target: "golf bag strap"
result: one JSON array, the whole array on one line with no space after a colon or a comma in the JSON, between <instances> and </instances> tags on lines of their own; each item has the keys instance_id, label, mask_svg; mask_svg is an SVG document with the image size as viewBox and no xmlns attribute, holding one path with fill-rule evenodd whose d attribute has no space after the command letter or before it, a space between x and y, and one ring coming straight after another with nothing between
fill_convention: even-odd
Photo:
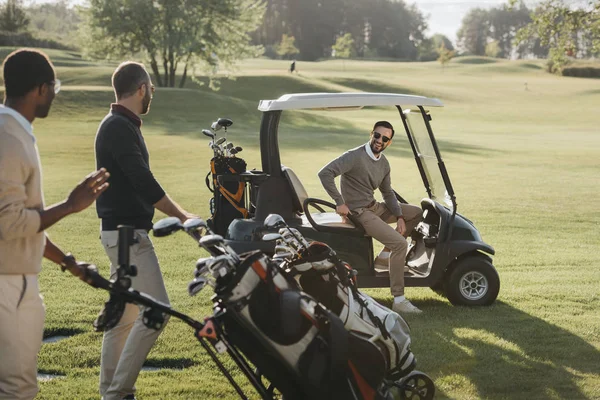
<instances>
[{"instance_id":1,"label":"golf bag strap","mask_svg":"<svg viewBox=\"0 0 600 400\"><path fill-rule=\"evenodd\" d=\"M210 176L212 173L212 171L209 171L206 176L205 179L205 183L207 187L211 193L214 193L214 189L210 187Z\"/></svg>"},{"instance_id":2,"label":"golf bag strap","mask_svg":"<svg viewBox=\"0 0 600 400\"><path fill-rule=\"evenodd\" d=\"M359 294L358 290L355 285L351 284L349 286L354 298L366 312L371 321L375 323L380 331L384 339L388 339L390 337L388 332L380 318L374 315L371 310L367 306L367 305L363 299Z\"/></svg>"}]
</instances>

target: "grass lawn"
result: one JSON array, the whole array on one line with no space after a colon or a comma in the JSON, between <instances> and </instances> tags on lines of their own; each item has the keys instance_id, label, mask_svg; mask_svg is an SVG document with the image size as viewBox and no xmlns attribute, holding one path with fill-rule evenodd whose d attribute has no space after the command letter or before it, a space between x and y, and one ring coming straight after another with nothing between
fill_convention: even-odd
<instances>
[{"instance_id":1,"label":"grass lawn","mask_svg":"<svg viewBox=\"0 0 600 400\"><path fill-rule=\"evenodd\" d=\"M373 91L411 93L440 98L447 107L434 111L432 123L457 196L458 211L474 221L485 241L497 250L493 261L502 279L498 302L487 308L457 308L428 289L408 288L407 295L425 313L407 317L412 329L413 349L420 369L434 378L439 399L600 399L600 209L597 203L600 190L600 130L599 126L600 80L558 77L545 73L541 61L458 60L442 69L438 63L344 62L297 63L299 74L289 75L287 62L248 59L235 73L236 81L224 80L216 93L190 82L184 90L159 88L143 127L154 173L171 196L189 210L208 218L209 191L203 186L211 154L201 130L220 116L234 119L228 138L245 148L242 154L251 168L261 168L258 141L260 114L256 109L259 100L275 98L285 93L316 91ZM94 134L113 97L109 87L113 66L88 63L72 54L54 51L49 55L57 61L58 74L65 86L56 100L49 118L34 122L44 173L46 203L60 201L81 178L94 168ZM75 335L67 339L43 345L39 360L39 371L66 376L41 384L40 399L97 399L101 335L93 332L91 324L107 296L60 272L58 267L46 262L40 279L47 310L45 336ZM296 112L283 115L280 132L283 163L294 169L312 197L327 198L315 174L325 163L342 152L365 142L374 120L386 119L401 127L396 111L376 108L355 112ZM137 396L142 399L235 399L235 395L183 323L172 319L150 354L146 365L164 368L140 373ZM191 299L186 289L196 259L204 255L187 236L179 235L154 241L173 306L199 319L211 312L210 289ZM48 231L57 244L84 260L96 263L105 276L109 266L99 243L99 224L93 207L56 225ZM400 133L387 153L392 166L394 187L409 201L417 204L425 193L405 137ZM391 299L388 289L373 289L366 292L389 306Z\"/></svg>"}]
</instances>

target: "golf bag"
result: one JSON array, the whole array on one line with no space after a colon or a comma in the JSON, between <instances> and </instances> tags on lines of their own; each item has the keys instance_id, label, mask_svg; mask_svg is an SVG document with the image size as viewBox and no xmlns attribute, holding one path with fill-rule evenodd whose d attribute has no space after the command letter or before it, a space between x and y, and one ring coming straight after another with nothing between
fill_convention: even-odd
<instances>
[{"instance_id":1,"label":"golf bag","mask_svg":"<svg viewBox=\"0 0 600 400\"><path fill-rule=\"evenodd\" d=\"M364 346L372 349L364 348L364 362L368 362L370 369L380 371L390 380L396 381L409 374L416 367L416 360L410 349L410 330L408 325L400 315L381 305L367 295L358 290L353 280L350 266L342 262L326 244L313 241L301 257L288 266L299 275L298 280L302 289L323 304L342 320L346 330L364 339Z\"/></svg>"},{"instance_id":2,"label":"golf bag","mask_svg":"<svg viewBox=\"0 0 600 400\"><path fill-rule=\"evenodd\" d=\"M372 358L367 353L374 351L363 335L347 331L339 317L321 306L310 296L298 289L296 281L263 253L257 251L242 255L242 262L235 268L235 273L217 278L215 288L217 302L215 308L227 310L221 317L224 322L224 330L230 342L240 349L257 368L283 395L285 399L385 399L381 393L385 371L380 368L373 369L365 360Z\"/></svg>"},{"instance_id":3,"label":"golf bag","mask_svg":"<svg viewBox=\"0 0 600 400\"><path fill-rule=\"evenodd\" d=\"M240 179L235 179L235 175L245 172L246 168L246 163L242 158L232 157L218 156L211 159L210 163L211 171L206 175L205 182L208 188L213 194L213 196L210 201L210 209L211 217L207 219L207 223L212 231L218 234L225 235L229 225L234 219L241 218L247 218L249 211L246 207L245 190L245 182Z\"/></svg>"}]
</instances>

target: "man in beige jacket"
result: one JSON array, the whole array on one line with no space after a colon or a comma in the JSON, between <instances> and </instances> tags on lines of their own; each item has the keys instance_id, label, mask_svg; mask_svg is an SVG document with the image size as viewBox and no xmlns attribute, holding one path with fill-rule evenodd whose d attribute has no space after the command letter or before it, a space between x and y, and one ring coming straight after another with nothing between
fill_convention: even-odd
<instances>
[{"instance_id":1,"label":"man in beige jacket","mask_svg":"<svg viewBox=\"0 0 600 400\"><path fill-rule=\"evenodd\" d=\"M90 174L76 186L64 202L45 208L43 198L41 168L32 123L35 118L45 118L48 114L53 100L60 87L52 64L45 54L34 50L22 49L9 54L3 64L5 95L4 105L0 107L0 399L33 399L38 392L37 379L37 354L42 344L45 309L39 290L37 276L41 269L42 257L46 257L77 276L82 277L88 264L76 261L71 254L66 255L46 237L44 231L67 215L78 212L88 207L108 186L108 173L102 169Z\"/></svg>"}]
</instances>

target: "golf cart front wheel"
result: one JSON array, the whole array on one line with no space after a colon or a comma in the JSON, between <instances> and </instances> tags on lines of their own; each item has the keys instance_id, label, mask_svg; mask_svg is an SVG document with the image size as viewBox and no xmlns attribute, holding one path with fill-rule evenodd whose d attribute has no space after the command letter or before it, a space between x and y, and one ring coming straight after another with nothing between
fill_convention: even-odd
<instances>
[{"instance_id":1,"label":"golf cart front wheel","mask_svg":"<svg viewBox=\"0 0 600 400\"><path fill-rule=\"evenodd\" d=\"M498 295L500 287L500 281L498 273L492 264L489 258L483 255L476 254L464 258L458 261L456 266L452 270L445 284L445 293L450 302L454 305L479 306L492 304L496 299Z\"/></svg>"}]
</instances>

